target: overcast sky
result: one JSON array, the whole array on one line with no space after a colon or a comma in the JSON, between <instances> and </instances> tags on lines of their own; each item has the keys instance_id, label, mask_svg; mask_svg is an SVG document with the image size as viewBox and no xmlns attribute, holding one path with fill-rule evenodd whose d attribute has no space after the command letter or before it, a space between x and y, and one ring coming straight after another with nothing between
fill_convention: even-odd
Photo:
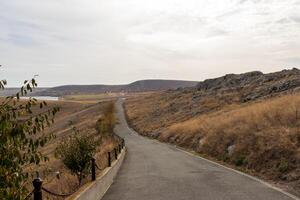
<instances>
[{"instance_id":1,"label":"overcast sky","mask_svg":"<svg viewBox=\"0 0 300 200\"><path fill-rule=\"evenodd\" d=\"M19 86L23 80L39 74L38 80L41 86L52 86L66 84L84 84L103 83L107 84L126 83L137 80L153 78L172 79L201 80L218 76L228 73L237 73L255 70L266 72L280 70L285 68L300 67L300 0L126 0L0 0L0 50L1 78L6 78L11 86Z\"/></svg>"}]
</instances>

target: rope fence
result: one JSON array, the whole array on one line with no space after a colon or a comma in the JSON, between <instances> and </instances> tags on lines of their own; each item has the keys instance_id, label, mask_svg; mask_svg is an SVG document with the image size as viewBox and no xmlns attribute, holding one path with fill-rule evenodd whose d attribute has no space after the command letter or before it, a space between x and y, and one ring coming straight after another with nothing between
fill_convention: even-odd
<instances>
[{"instance_id":1,"label":"rope fence","mask_svg":"<svg viewBox=\"0 0 300 200\"><path fill-rule=\"evenodd\" d=\"M29 199L33 194L34 190L32 190L25 198L24 200L29 200Z\"/></svg>"},{"instance_id":2,"label":"rope fence","mask_svg":"<svg viewBox=\"0 0 300 200\"><path fill-rule=\"evenodd\" d=\"M67 197L73 195L76 191L73 192L68 194L61 194L55 193L43 187L41 189L47 193L54 196L59 197Z\"/></svg>"},{"instance_id":3,"label":"rope fence","mask_svg":"<svg viewBox=\"0 0 300 200\"><path fill-rule=\"evenodd\" d=\"M36 200L43 200L43 191L48 194L52 196L65 198L70 196L77 192L77 191L72 192L67 194L62 194L56 193L44 187L43 186L43 180L39 177L37 178L35 178L32 183L33 183L34 190L28 194L24 200L29 200L29 198L33 196L33 199ZM118 144L116 148L115 148L111 151L107 152L107 167L111 167L112 161L113 161L112 156L114 157L114 161L118 159L118 156L121 152L123 148L124 150L125 145L125 141L122 137L121 139L121 142ZM99 170L103 170L96 164L96 160L97 159L93 158L91 160L91 181L95 181L96 179L96 168Z\"/></svg>"}]
</instances>

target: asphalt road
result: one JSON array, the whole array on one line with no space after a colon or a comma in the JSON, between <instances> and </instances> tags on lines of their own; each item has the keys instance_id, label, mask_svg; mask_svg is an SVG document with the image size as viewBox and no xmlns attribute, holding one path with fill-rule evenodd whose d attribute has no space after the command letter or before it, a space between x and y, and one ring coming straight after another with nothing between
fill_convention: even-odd
<instances>
[{"instance_id":1,"label":"asphalt road","mask_svg":"<svg viewBox=\"0 0 300 200\"><path fill-rule=\"evenodd\" d=\"M123 164L113 184L102 200L291 200L292 198L260 182L240 174L197 157L181 151L174 147L151 140L138 135L128 127L123 113L122 102L118 100L117 107L118 115L120 123L116 128L116 133L125 138L128 151Z\"/></svg>"}]
</instances>

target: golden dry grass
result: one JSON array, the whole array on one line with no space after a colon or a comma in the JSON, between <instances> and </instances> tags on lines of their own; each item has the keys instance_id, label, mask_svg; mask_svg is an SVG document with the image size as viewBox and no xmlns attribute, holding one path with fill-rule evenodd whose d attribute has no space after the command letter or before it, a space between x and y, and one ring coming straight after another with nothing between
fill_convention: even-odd
<instances>
[{"instance_id":1,"label":"golden dry grass","mask_svg":"<svg viewBox=\"0 0 300 200\"><path fill-rule=\"evenodd\" d=\"M49 108L55 105L61 106L61 110L55 118L55 123L50 128L46 129L45 134L50 133L54 133L56 137L39 150L43 155L47 155L50 159L50 161L41 163L40 166L28 166L26 170L33 173L37 170L44 181L44 186L51 191L62 194L66 194L75 191L78 187L78 181L76 177L70 173L59 159L55 157L55 149L61 142L72 134L73 134L71 124L77 127L81 134L86 135L86 137L91 137L96 138L101 136L95 130L97 120L102 116L103 112L109 103L109 102L96 103L61 101L55 102L53 101L48 103ZM107 151L112 151L116 145L117 139L110 135L102 137L102 144L97 148L96 161L99 168L104 169L107 165ZM53 200L54 199L62 199L64 198L50 196L45 193L44 198ZM31 178L28 181L28 187L30 191L32 189ZM55 172L59 172L61 177L57 180ZM86 177L82 184L89 181L91 177ZM101 172L99 169L97 173Z\"/></svg>"},{"instance_id":2,"label":"golden dry grass","mask_svg":"<svg viewBox=\"0 0 300 200\"><path fill-rule=\"evenodd\" d=\"M207 113L211 113L221 109L230 109L236 106L237 102L234 97L235 93L231 93L231 95L224 96L220 97L214 97L206 96L199 99L194 100L193 97L197 95L197 92L188 92L184 93L180 91L173 91L169 92L160 92L132 98L128 98L125 103L125 107L126 113L128 117L130 125L137 130L143 135L148 135L150 134L154 137L163 130L167 127L176 123L180 123L187 120L199 115Z\"/></svg>"},{"instance_id":3,"label":"golden dry grass","mask_svg":"<svg viewBox=\"0 0 300 200\"><path fill-rule=\"evenodd\" d=\"M161 141L175 144L185 148L191 149L202 154L239 167L242 169L250 171L265 178L277 181L291 182L294 188L299 191L300 189L300 98L300 94L294 95L287 95L245 104L236 104L226 105L215 110L207 109L207 112L193 117L192 114L188 120L175 119L171 117L167 110L164 110L163 104L168 104L171 102L150 102L157 107L149 106L145 109L141 103L137 104L140 99L131 99L126 104L127 117L134 128L146 135L152 137L156 137ZM162 109L156 119L150 119L151 114L147 113L158 109ZM212 100L208 107L216 107L215 102ZM162 121L153 126L152 121ZM164 116L172 120L165 122ZM157 131L157 134L151 133L151 131ZM174 113L177 115L180 113L180 107L178 113ZM161 97L154 97L160 100ZM140 107L142 111L138 110Z\"/></svg>"}]
</instances>

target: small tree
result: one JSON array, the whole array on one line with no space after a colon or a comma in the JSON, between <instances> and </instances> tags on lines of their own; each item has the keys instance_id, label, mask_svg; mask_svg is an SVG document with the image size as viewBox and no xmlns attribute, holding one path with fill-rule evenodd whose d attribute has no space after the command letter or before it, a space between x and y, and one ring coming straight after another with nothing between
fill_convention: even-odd
<instances>
[{"instance_id":1,"label":"small tree","mask_svg":"<svg viewBox=\"0 0 300 200\"><path fill-rule=\"evenodd\" d=\"M91 160L93 157L96 150L96 145L97 143L92 139L85 136L80 136L78 131L74 128L75 133L76 134L72 136L66 141L61 143L58 147L56 151L56 153L62 160L62 161L67 168L71 171L71 173L76 175L78 179L79 185L81 185L82 180L89 172L91 164Z\"/></svg>"},{"instance_id":2,"label":"small tree","mask_svg":"<svg viewBox=\"0 0 300 200\"><path fill-rule=\"evenodd\" d=\"M114 104L115 103L111 102L104 108L103 115L100 119L99 118L96 124L96 129L99 134L105 135L112 134L113 132L114 127L116 122L115 115L115 109Z\"/></svg>"},{"instance_id":3,"label":"small tree","mask_svg":"<svg viewBox=\"0 0 300 200\"><path fill-rule=\"evenodd\" d=\"M25 96L28 92L32 92L33 88L38 87L35 78L29 81L25 81L19 92L15 95L0 100L0 199L13 200L18 200L23 198L27 194L26 183L29 177L29 173L23 171L25 167L32 164L37 165L42 161L46 161L49 159L43 155L37 150L53 137L53 135L45 135L41 134L45 127L54 122L54 117L60 108L56 107L49 109L44 109L39 111L39 109L33 109L36 107L41 109L45 106L47 106L47 102L39 102L35 99L31 98L28 100L20 100L20 96ZM3 89L7 82L3 79L0 83L0 89Z\"/></svg>"}]
</instances>

